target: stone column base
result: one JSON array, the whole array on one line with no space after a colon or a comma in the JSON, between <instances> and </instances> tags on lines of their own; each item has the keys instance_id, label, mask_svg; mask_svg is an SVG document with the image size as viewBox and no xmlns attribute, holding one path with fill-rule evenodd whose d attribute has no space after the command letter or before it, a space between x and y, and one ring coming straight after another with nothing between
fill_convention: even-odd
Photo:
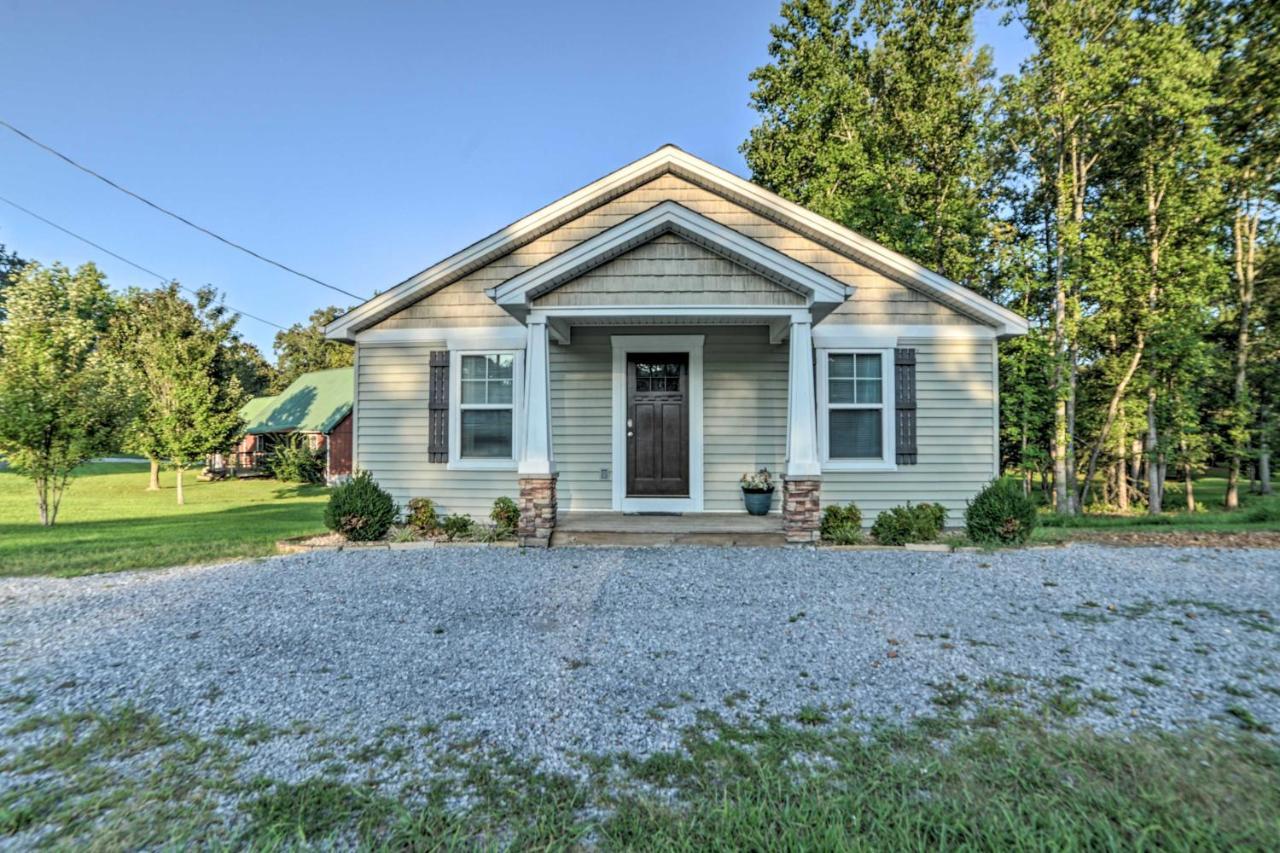
<instances>
[{"instance_id":1,"label":"stone column base","mask_svg":"<svg viewBox=\"0 0 1280 853\"><path fill-rule=\"evenodd\" d=\"M820 536L820 526L821 520L820 499L821 477L794 477L783 476L783 531L787 542L800 544L817 542Z\"/></svg>"},{"instance_id":2,"label":"stone column base","mask_svg":"<svg viewBox=\"0 0 1280 853\"><path fill-rule=\"evenodd\" d=\"M557 511L557 474L550 475L519 477L519 503L520 515L518 529L518 539L521 546L548 547L555 526Z\"/></svg>"}]
</instances>

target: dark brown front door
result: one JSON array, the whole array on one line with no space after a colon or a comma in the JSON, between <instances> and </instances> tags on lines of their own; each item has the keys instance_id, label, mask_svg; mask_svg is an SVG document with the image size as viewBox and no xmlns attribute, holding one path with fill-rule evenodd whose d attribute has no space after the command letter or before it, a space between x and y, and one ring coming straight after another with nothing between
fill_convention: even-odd
<instances>
[{"instance_id":1,"label":"dark brown front door","mask_svg":"<svg viewBox=\"0 0 1280 853\"><path fill-rule=\"evenodd\" d=\"M688 354L628 354L626 376L627 390L627 495L638 497L658 497L689 496Z\"/></svg>"}]
</instances>

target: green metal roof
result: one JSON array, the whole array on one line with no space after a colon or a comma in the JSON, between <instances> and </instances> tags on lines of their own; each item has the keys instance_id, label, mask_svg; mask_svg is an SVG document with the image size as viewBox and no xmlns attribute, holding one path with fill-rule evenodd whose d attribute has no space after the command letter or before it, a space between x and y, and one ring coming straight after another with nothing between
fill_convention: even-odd
<instances>
[{"instance_id":1,"label":"green metal roof","mask_svg":"<svg viewBox=\"0 0 1280 853\"><path fill-rule=\"evenodd\" d=\"M353 395L353 368L348 367L312 372L301 375L282 392L276 396L253 398L241 410L241 415L248 424L245 434L262 434L282 432L312 432L328 434L352 409Z\"/></svg>"}]
</instances>

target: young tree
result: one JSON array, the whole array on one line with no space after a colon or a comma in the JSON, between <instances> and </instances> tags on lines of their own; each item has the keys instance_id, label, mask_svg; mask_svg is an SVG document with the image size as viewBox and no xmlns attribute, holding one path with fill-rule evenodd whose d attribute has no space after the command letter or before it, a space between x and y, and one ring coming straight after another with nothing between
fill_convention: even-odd
<instances>
[{"instance_id":1,"label":"young tree","mask_svg":"<svg viewBox=\"0 0 1280 853\"><path fill-rule=\"evenodd\" d=\"M287 330L275 333L274 347L277 357L276 373L272 389L273 394L281 391L300 375L311 371L350 366L354 363L354 348L325 338L324 327L345 312L335 306L330 306L311 313L307 325L295 324Z\"/></svg>"},{"instance_id":2,"label":"young tree","mask_svg":"<svg viewBox=\"0 0 1280 853\"><path fill-rule=\"evenodd\" d=\"M152 291L131 291L115 327L115 337L147 389L147 399L137 439L176 467L177 475L177 504L184 505L183 472L188 467L231 444L244 426L238 412L245 398L234 368L233 350L238 340L234 334L235 317L218 304L213 288L201 288L194 305L183 298L176 283Z\"/></svg>"},{"instance_id":3,"label":"young tree","mask_svg":"<svg viewBox=\"0 0 1280 853\"><path fill-rule=\"evenodd\" d=\"M89 263L72 272L58 264L47 269L31 263L18 272L7 292L7 315L0 324L0 452L16 470L34 479L40 523L51 527L56 521L63 493L74 468L90 459L118 449L125 428L135 414L135 400L122 366L102 344L114 306L101 273Z\"/></svg>"}]
</instances>

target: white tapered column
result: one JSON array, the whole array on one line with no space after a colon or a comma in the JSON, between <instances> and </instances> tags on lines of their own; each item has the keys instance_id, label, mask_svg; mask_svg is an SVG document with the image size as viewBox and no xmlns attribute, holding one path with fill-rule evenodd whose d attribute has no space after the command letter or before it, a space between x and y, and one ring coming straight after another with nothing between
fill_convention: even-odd
<instances>
[{"instance_id":1,"label":"white tapered column","mask_svg":"<svg viewBox=\"0 0 1280 853\"><path fill-rule=\"evenodd\" d=\"M519 475L549 475L555 472L551 433L549 375L549 344L546 318L534 315L527 320L527 340L525 358L525 412L522 450L518 468Z\"/></svg>"},{"instance_id":2,"label":"white tapered column","mask_svg":"<svg viewBox=\"0 0 1280 853\"><path fill-rule=\"evenodd\" d=\"M790 327L788 438L786 476L791 477L818 477L822 474L818 454L812 338L810 320L792 320Z\"/></svg>"}]
</instances>

